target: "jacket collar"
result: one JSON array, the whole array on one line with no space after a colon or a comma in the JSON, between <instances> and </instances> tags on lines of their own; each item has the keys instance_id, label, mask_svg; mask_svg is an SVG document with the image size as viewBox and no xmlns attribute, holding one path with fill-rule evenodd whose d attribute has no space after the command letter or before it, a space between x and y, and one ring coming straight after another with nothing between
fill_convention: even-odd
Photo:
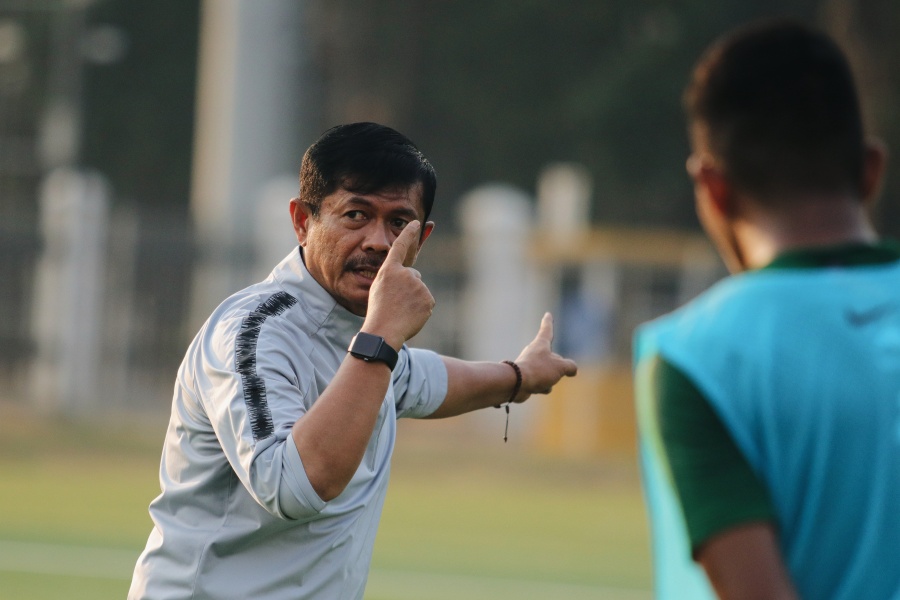
<instances>
[{"instance_id":1,"label":"jacket collar","mask_svg":"<svg viewBox=\"0 0 900 600\"><path fill-rule=\"evenodd\" d=\"M364 317L356 315L337 303L333 296L320 285L309 273L304 263L301 250L298 245L273 271L272 276L281 286L286 291L297 299L308 319L319 329L325 329L328 337L333 338L335 342L344 345L349 344L350 339L358 332L364 321Z\"/></svg>"},{"instance_id":2,"label":"jacket collar","mask_svg":"<svg viewBox=\"0 0 900 600\"><path fill-rule=\"evenodd\" d=\"M897 261L900 257L900 244L890 240L883 240L873 244L852 243L820 247L799 248L782 253L766 266L763 270L831 267L842 266L861 266L883 264Z\"/></svg>"}]
</instances>

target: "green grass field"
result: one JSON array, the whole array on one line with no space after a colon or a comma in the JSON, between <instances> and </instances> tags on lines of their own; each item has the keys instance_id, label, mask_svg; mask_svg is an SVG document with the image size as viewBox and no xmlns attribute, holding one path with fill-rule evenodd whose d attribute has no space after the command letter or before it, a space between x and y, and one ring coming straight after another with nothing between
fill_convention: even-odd
<instances>
[{"instance_id":1,"label":"green grass field","mask_svg":"<svg viewBox=\"0 0 900 600\"><path fill-rule=\"evenodd\" d=\"M634 466L628 462L550 459L525 452L520 446L461 434L467 429L466 416L454 424L402 422L390 487L379 531L366 600L595 599L643 599L651 597L646 524ZM0 599L101 599L125 598L133 565L151 527L146 506L157 492L157 464L165 422L155 418L140 426L108 423L91 427L59 421L41 421L4 404L0 427Z\"/></svg>"}]
</instances>

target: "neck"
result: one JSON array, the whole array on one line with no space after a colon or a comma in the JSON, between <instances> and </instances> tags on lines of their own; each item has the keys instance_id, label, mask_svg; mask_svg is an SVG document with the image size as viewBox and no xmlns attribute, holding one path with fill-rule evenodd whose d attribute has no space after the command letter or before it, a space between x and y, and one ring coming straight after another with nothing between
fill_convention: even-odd
<instances>
[{"instance_id":1,"label":"neck","mask_svg":"<svg viewBox=\"0 0 900 600\"><path fill-rule=\"evenodd\" d=\"M752 200L744 203L747 209L734 223L734 234L746 267L751 270L764 267L784 251L809 247L819 247L852 243L871 243L877 240L877 235L871 224L864 204L854 196L800 198L775 210Z\"/></svg>"}]
</instances>

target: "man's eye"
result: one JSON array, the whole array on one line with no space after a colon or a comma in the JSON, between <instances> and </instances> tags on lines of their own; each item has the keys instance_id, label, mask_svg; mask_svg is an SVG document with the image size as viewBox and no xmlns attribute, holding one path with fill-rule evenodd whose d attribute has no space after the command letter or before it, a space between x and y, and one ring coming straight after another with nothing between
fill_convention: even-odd
<instances>
[{"instance_id":1,"label":"man's eye","mask_svg":"<svg viewBox=\"0 0 900 600\"><path fill-rule=\"evenodd\" d=\"M345 217L356 221L361 220L365 218L365 214L362 211L356 210L350 211L345 214Z\"/></svg>"},{"instance_id":2,"label":"man's eye","mask_svg":"<svg viewBox=\"0 0 900 600\"><path fill-rule=\"evenodd\" d=\"M405 226L410 222L404 219L394 219L392 222L392 226L397 229L401 230L405 228Z\"/></svg>"}]
</instances>

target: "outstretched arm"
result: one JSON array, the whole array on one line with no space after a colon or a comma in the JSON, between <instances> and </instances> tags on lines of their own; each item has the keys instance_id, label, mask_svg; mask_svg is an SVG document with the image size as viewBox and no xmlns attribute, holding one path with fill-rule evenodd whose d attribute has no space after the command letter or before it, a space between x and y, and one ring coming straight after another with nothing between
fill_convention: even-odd
<instances>
[{"instance_id":1,"label":"outstretched arm","mask_svg":"<svg viewBox=\"0 0 900 600\"><path fill-rule=\"evenodd\" d=\"M509 365L502 363L465 361L449 357L442 357L448 371L448 390L444 403L428 418L441 418L454 416L487 407L496 406L509 401L516 382L516 371ZM562 377L573 376L577 373L577 366L574 361L562 357L552 351L553 327L552 316L547 312L543 318L537 336L524 348L515 361L522 373L522 384L513 401L517 403L525 402L532 394L547 394Z\"/></svg>"},{"instance_id":2,"label":"outstretched arm","mask_svg":"<svg viewBox=\"0 0 900 600\"><path fill-rule=\"evenodd\" d=\"M723 600L748 600L764 598L774 600L796 600L798 597L791 582L779 550L775 532L770 523L753 523L727 530L715 536L697 550L697 560L703 566L716 593Z\"/></svg>"}]
</instances>

